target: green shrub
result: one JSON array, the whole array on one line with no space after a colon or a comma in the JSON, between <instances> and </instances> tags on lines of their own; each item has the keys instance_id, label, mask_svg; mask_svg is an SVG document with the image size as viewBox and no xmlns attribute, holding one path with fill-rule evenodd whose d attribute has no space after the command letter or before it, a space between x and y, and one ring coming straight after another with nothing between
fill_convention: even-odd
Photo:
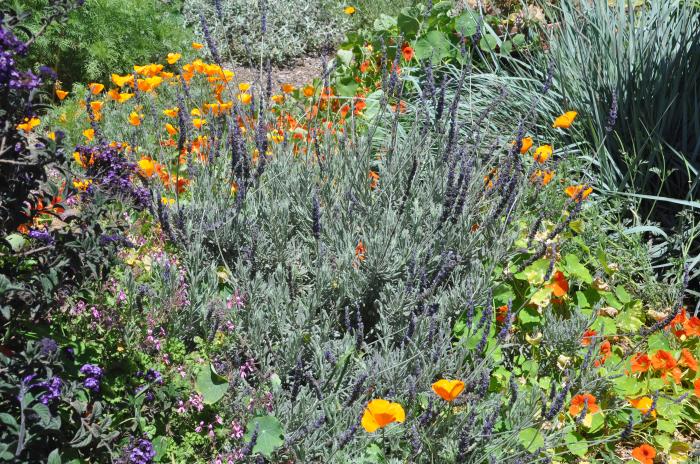
<instances>
[{"instance_id":1,"label":"green shrub","mask_svg":"<svg viewBox=\"0 0 700 464\"><path fill-rule=\"evenodd\" d=\"M105 81L114 70L130 69L132 63L153 61L172 51L180 51L185 45L189 36L175 3L161 0L86 0L83 7L71 13L62 25L50 27L44 35L36 41L29 58L33 62L43 63L55 69L65 86L74 82ZM36 0L18 1L18 9L27 12L41 11L50 0ZM39 23L28 24L31 30L39 29Z\"/></svg>"},{"instance_id":2,"label":"green shrub","mask_svg":"<svg viewBox=\"0 0 700 464\"><path fill-rule=\"evenodd\" d=\"M185 0L184 12L187 22L201 33L200 14L204 17L224 60L229 61L248 63L251 58L268 58L273 62L280 65L288 65L289 61L315 51L333 48L342 38L348 23L347 17L343 12L343 4L337 0L280 0L270 1L248 0ZM266 18L266 34L262 33L261 14Z\"/></svg>"}]
</instances>

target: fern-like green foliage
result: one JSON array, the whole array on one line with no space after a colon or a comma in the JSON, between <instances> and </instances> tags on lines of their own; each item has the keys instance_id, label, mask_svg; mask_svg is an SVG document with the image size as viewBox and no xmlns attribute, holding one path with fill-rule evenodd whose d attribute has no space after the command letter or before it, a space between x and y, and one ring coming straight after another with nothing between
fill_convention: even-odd
<instances>
[{"instance_id":1,"label":"fern-like green foliage","mask_svg":"<svg viewBox=\"0 0 700 464\"><path fill-rule=\"evenodd\" d=\"M159 0L87 0L83 7L74 11L64 20L64 24L52 26L36 41L28 60L52 66L65 86L74 82L101 81L108 79L110 71L129 70L134 63L141 63L163 58L168 52L179 51L188 46L189 32L184 26L176 3ZM15 1L19 10L30 13L44 9L49 0ZM39 29L39 22L29 23L30 29Z\"/></svg>"}]
</instances>

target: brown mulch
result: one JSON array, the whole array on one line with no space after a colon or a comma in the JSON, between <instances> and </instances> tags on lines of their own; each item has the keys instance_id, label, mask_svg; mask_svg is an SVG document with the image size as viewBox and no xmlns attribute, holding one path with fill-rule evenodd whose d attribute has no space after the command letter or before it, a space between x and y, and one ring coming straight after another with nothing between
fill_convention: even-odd
<instances>
[{"instance_id":1,"label":"brown mulch","mask_svg":"<svg viewBox=\"0 0 700 464\"><path fill-rule=\"evenodd\" d=\"M283 83L288 83L299 86L309 83L314 79L321 76L322 60L321 56L307 56L301 58L295 62L293 66L284 68L272 67L272 80L273 92L278 91ZM233 64L225 67L234 71L236 82L249 82L255 85L266 84L267 75L263 70L261 82L260 69ZM333 57L326 57L329 60Z\"/></svg>"}]
</instances>

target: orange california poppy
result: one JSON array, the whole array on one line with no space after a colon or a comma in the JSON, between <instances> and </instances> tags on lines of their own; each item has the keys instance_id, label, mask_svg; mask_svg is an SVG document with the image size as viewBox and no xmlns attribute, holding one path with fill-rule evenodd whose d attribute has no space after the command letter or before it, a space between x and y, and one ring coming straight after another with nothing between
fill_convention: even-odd
<instances>
[{"instance_id":1,"label":"orange california poppy","mask_svg":"<svg viewBox=\"0 0 700 464\"><path fill-rule=\"evenodd\" d=\"M247 105L251 103L252 99L252 95L248 93L239 93L238 95L237 93L237 98L242 104Z\"/></svg>"},{"instance_id":2,"label":"orange california poppy","mask_svg":"<svg viewBox=\"0 0 700 464\"><path fill-rule=\"evenodd\" d=\"M179 112L179 108L170 108L172 109L167 109L163 111L163 114L169 117L173 118L177 117Z\"/></svg>"},{"instance_id":3,"label":"orange california poppy","mask_svg":"<svg viewBox=\"0 0 700 464\"><path fill-rule=\"evenodd\" d=\"M151 177L155 173L156 167L155 163L149 158L143 157L138 162L138 166L141 173L146 177Z\"/></svg>"},{"instance_id":4,"label":"orange california poppy","mask_svg":"<svg viewBox=\"0 0 700 464\"><path fill-rule=\"evenodd\" d=\"M569 285L567 280L564 274L560 271L556 271L552 279L551 283L547 284L546 287L551 289L554 296L560 298L567 294L569 290Z\"/></svg>"},{"instance_id":5,"label":"orange california poppy","mask_svg":"<svg viewBox=\"0 0 700 464\"><path fill-rule=\"evenodd\" d=\"M689 349L683 348L681 352L680 364L696 372L698 371L698 363L697 361Z\"/></svg>"},{"instance_id":6,"label":"orange california poppy","mask_svg":"<svg viewBox=\"0 0 700 464\"><path fill-rule=\"evenodd\" d=\"M199 49L203 48L203 44L195 42L192 42L191 47L196 50L201 50Z\"/></svg>"},{"instance_id":7,"label":"orange california poppy","mask_svg":"<svg viewBox=\"0 0 700 464\"><path fill-rule=\"evenodd\" d=\"M644 353L638 353L631 359L631 369L633 373L640 373L647 372L651 367L651 361L648 355Z\"/></svg>"},{"instance_id":8,"label":"orange california poppy","mask_svg":"<svg viewBox=\"0 0 700 464\"><path fill-rule=\"evenodd\" d=\"M656 452L655 448L648 444L645 444L633 449L631 453L632 457L636 460L642 464L653 464L654 459L656 456Z\"/></svg>"},{"instance_id":9,"label":"orange california poppy","mask_svg":"<svg viewBox=\"0 0 700 464\"><path fill-rule=\"evenodd\" d=\"M695 380L693 384L694 386L694 392L696 396L700 397L700 378L699 378Z\"/></svg>"},{"instance_id":10,"label":"orange california poppy","mask_svg":"<svg viewBox=\"0 0 700 464\"><path fill-rule=\"evenodd\" d=\"M92 141L94 138L95 133L94 129L90 128L88 129L87 129L82 132L84 136L88 141Z\"/></svg>"},{"instance_id":11,"label":"orange california poppy","mask_svg":"<svg viewBox=\"0 0 700 464\"><path fill-rule=\"evenodd\" d=\"M653 399L648 396L643 396L636 399L629 399L630 404L635 408L640 411L640 413L644 414L648 414L655 418L657 414L655 409L651 410L653 403Z\"/></svg>"},{"instance_id":12,"label":"orange california poppy","mask_svg":"<svg viewBox=\"0 0 700 464\"><path fill-rule=\"evenodd\" d=\"M168 53L167 56L167 62L170 64L174 64L178 61L179 61L182 55L179 53Z\"/></svg>"},{"instance_id":13,"label":"orange california poppy","mask_svg":"<svg viewBox=\"0 0 700 464\"><path fill-rule=\"evenodd\" d=\"M57 97L60 101L64 100L69 93L69 92L58 89L56 89L55 92Z\"/></svg>"},{"instance_id":14,"label":"orange california poppy","mask_svg":"<svg viewBox=\"0 0 700 464\"><path fill-rule=\"evenodd\" d=\"M451 402L458 396L459 396L464 389L465 385L463 381L459 380L451 380L441 379L432 384L432 390L439 396L446 401Z\"/></svg>"},{"instance_id":15,"label":"orange california poppy","mask_svg":"<svg viewBox=\"0 0 700 464\"><path fill-rule=\"evenodd\" d=\"M177 134L178 131L179 130L172 125L173 124L167 123L165 125L166 132L167 131L171 136Z\"/></svg>"},{"instance_id":16,"label":"orange california poppy","mask_svg":"<svg viewBox=\"0 0 700 464\"><path fill-rule=\"evenodd\" d=\"M283 83L281 86L283 93L289 94L293 92L295 89L295 88L292 84L288 83Z\"/></svg>"},{"instance_id":17,"label":"orange california poppy","mask_svg":"<svg viewBox=\"0 0 700 464\"><path fill-rule=\"evenodd\" d=\"M100 112L102 109L104 104L103 102L98 100L99 101L91 101L90 104L91 109L95 112Z\"/></svg>"},{"instance_id":18,"label":"orange california poppy","mask_svg":"<svg viewBox=\"0 0 700 464\"><path fill-rule=\"evenodd\" d=\"M128 120L130 124L134 126L138 126L140 125L142 121L143 115L139 115L136 111L132 111L129 116Z\"/></svg>"},{"instance_id":19,"label":"orange california poppy","mask_svg":"<svg viewBox=\"0 0 700 464\"><path fill-rule=\"evenodd\" d=\"M534 178L536 179L540 179L542 185L545 186L549 184L553 178L555 173L555 171L551 170L537 170L534 174Z\"/></svg>"},{"instance_id":20,"label":"orange california poppy","mask_svg":"<svg viewBox=\"0 0 700 464\"><path fill-rule=\"evenodd\" d=\"M40 119L35 117L30 117L32 118L24 118L24 122L19 124L16 126L17 130L21 130L25 132L26 133L30 132L41 123Z\"/></svg>"},{"instance_id":21,"label":"orange california poppy","mask_svg":"<svg viewBox=\"0 0 700 464\"><path fill-rule=\"evenodd\" d=\"M579 415L584 409L584 405L587 401L588 404L587 409L587 414L593 414L601 410L597 404L595 396L591 394L579 394L572 398L569 410L569 414L573 416Z\"/></svg>"},{"instance_id":22,"label":"orange california poppy","mask_svg":"<svg viewBox=\"0 0 700 464\"><path fill-rule=\"evenodd\" d=\"M193 126L198 129L201 129L203 125L204 125L207 123L206 119L200 118L193 118L192 121Z\"/></svg>"},{"instance_id":23,"label":"orange california poppy","mask_svg":"<svg viewBox=\"0 0 700 464\"><path fill-rule=\"evenodd\" d=\"M536 149L533 157L535 161L541 164L545 163L552 155L553 149L551 145L542 145Z\"/></svg>"},{"instance_id":24,"label":"orange california poppy","mask_svg":"<svg viewBox=\"0 0 700 464\"><path fill-rule=\"evenodd\" d=\"M533 145L534 142L532 137L524 137L521 142L521 144L520 153L523 154L527 153Z\"/></svg>"},{"instance_id":25,"label":"orange california poppy","mask_svg":"<svg viewBox=\"0 0 700 464\"><path fill-rule=\"evenodd\" d=\"M556 118L553 124L553 128L561 128L566 129L570 127L577 115L577 112L573 111L569 111Z\"/></svg>"},{"instance_id":26,"label":"orange california poppy","mask_svg":"<svg viewBox=\"0 0 700 464\"><path fill-rule=\"evenodd\" d=\"M583 185L579 185L573 186L566 187L565 192L569 197L575 200L580 196L580 200L585 200L590 194L594 190L590 187L587 187Z\"/></svg>"},{"instance_id":27,"label":"orange california poppy","mask_svg":"<svg viewBox=\"0 0 700 464\"><path fill-rule=\"evenodd\" d=\"M405 413L402 407L399 403L390 402L383 399L373 399L368 404L364 411L361 421L362 426L367 432L371 433L392 423L397 422L401 423L405 421Z\"/></svg>"},{"instance_id":28,"label":"orange california poppy","mask_svg":"<svg viewBox=\"0 0 700 464\"><path fill-rule=\"evenodd\" d=\"M305 97L311 97L314 95L315 91L314 87L310 85L306 85L303 89L303 93Z\"/></svg>"},{"instance_id":29,"label":"orange california poppy","mask_svg":"<svg viewBox=\"0 0 700 464\"><path fill-rule=\"evenodd\" d=\"M133 74L128 74L123 76L116 74L112 74L111 77L112 82L119 87L123 87L127 85L133 86L134 78Z\"/></svg>"},{"instance_id":30,"label":"orange california poppy","mask_svg":"<svg viewBox=\"0 0 700 464\"><path fill-rule=\"evenodd\" d=\"M104 90L104 85L99 83L89 83L89 88L92 94L96 95L100 93Z\"/></svg>"},{"instance_id":31,"label":"orange california poppy","mask_svg":"<svg viewBox=\"0 0 700 464\"><path fill-rule=\"evenodd\" d=\"M582 346L589 346L593 340L592 341L593 337L597 336L597 331L590 329L585 331L582 338L581 343Z\"/></svg>"},{"instance_id":32,"label":"orange california poppy","mask_svg":"<svg viewBox=\"0 0 700 464\"><path fill-rule=\"evenodd\" d=\"M378 182L380 178L380 176L378 172L370 170L367 176L371 179L370 184L370 189L374 189L378 186Z\"/></svg>"}]
</instances>

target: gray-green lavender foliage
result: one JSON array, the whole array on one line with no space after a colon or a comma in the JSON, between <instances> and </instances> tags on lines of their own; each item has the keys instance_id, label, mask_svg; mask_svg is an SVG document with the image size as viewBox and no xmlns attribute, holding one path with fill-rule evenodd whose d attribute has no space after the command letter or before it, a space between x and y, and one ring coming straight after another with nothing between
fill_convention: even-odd
<instances>
[{"instance_id":1,"label":"gray-green lavender foliage","mask_svg":"<svg viewBox=\"0 0 700 464\"><path fill-rule=\"evenodd\" d=\"M520 233L514 223L540 200L514 143L543 123L537 109L550 98L542 93L542 83L510 81L495 75L471 74L468 68L451 76L444 94L421 81L422 91L393 76L386 80L388 87L368 98L369 128L360 120L348 120L345 133L333 135L318 128L319 144L309 143L307 153L294 153L290 141L270 146L271 153L251 163L253 146L242 147L232 124L221 124L223 144L203 167L194 172L189 204L169 206L162 226L182 249L190 299L189 310L175 315L171 336L212 338L218 327L217 313L224 305L217 293L222 285L243 295L246 304L236 311L235 342L227 349L234 365L253 359L255 373L230 389L228 399L233 408L242 403L251 387L270 388L274 399L272 409L284 427L285 444L276 457L290 456L301 462L358 462L364 454L384 453L389 462L488 462L492 455L500 462L544 462L549 458L544 450L561 444L567 429L557 418L569 394L592 387L599 380L568 371L549 394L532 386L517 393L517 380L511 391L489 390L492 371L501 365L512 334L492 324L494 279L517 252L513 244ZM407 412L406 424L388 429L381 437L365 433L357 424L367 401L380 397L400 402ZM460 378L468 385L454 412L430 391L431 383L440 378ZM404 94L412 103L407 114L392 113L385 94ZM520 434L532 433L540 445L525 450ZM460 318L467 326L463 336L455 337L452 328ZM552 210L550 220L561 220L561 210ZM380 175L375 187L369 177L370 170ZM258 137L259 153L265 153L266 142ZM235 181L239 192L231 194L231 180ZM493 179L493 188L486 188L486 177Z\"/></svg>"}]
</instances>

